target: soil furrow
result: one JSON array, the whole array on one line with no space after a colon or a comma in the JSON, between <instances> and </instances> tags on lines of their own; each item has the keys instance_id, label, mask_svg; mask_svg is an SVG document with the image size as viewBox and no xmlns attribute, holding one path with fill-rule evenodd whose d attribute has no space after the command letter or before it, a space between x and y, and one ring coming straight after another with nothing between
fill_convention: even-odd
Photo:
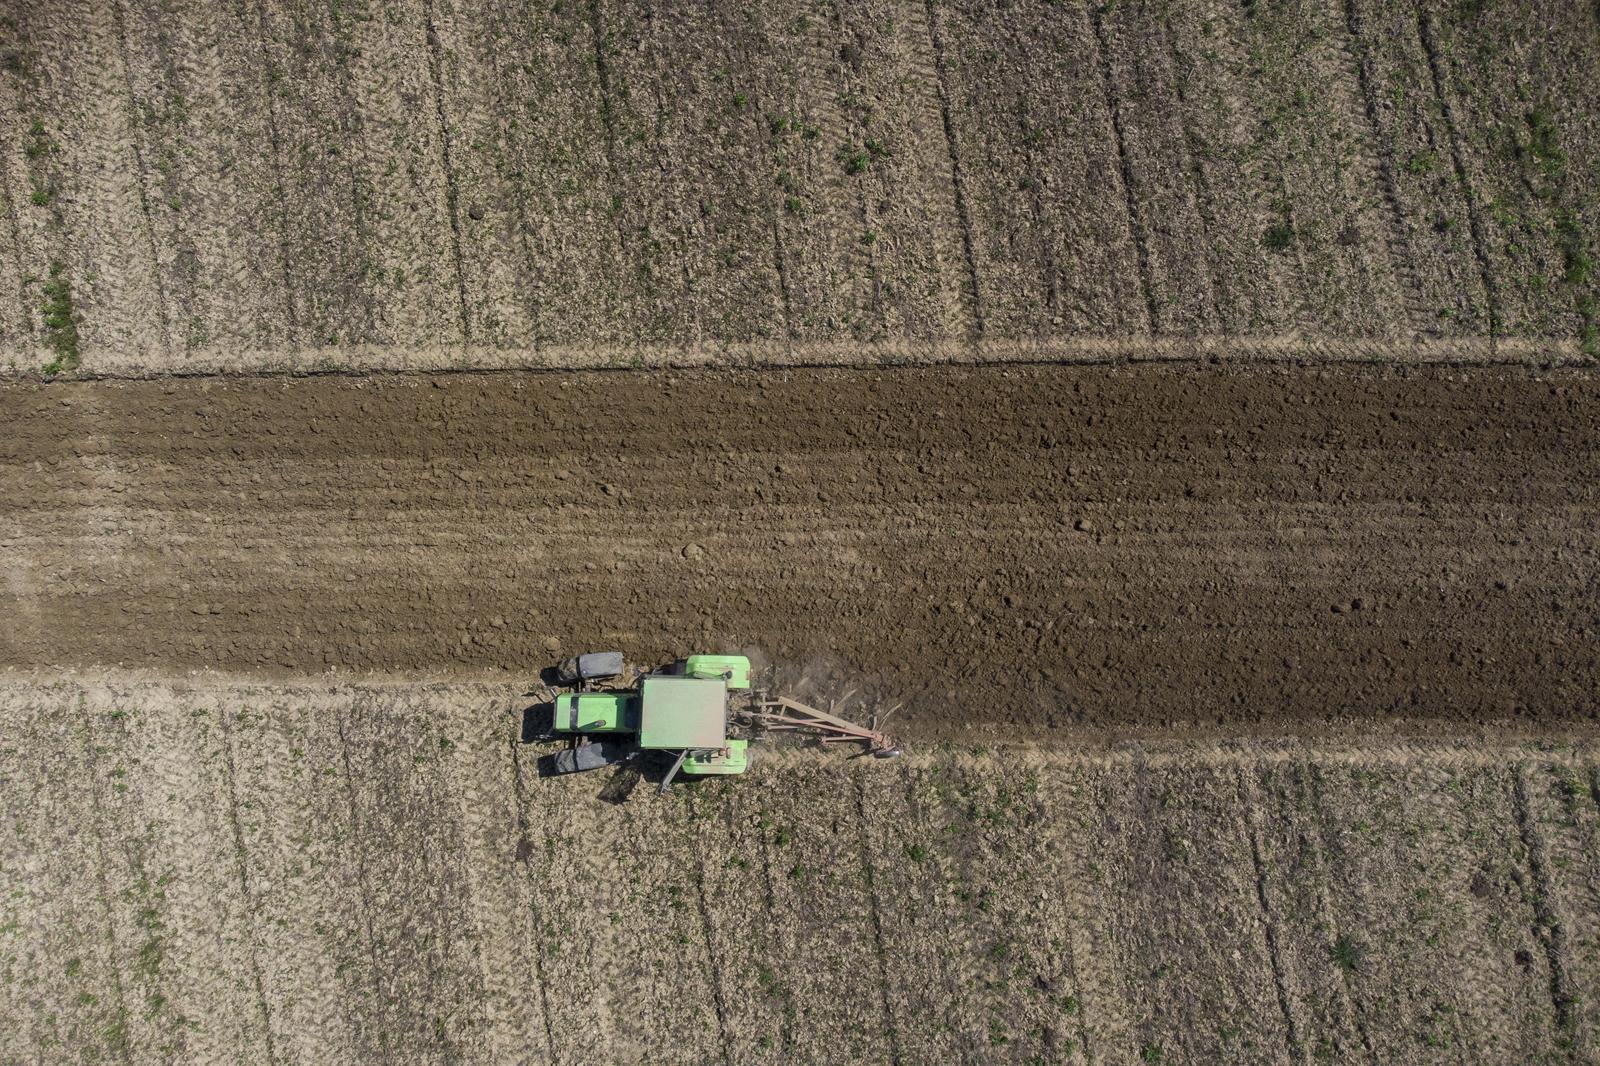
<instances>
[{"instance_id":1,"label":"soil furrow","mask_svg":"<svg viewBox=\"0 0 1600 1066\"><path fill-rule=\"evenodd\" d=\"M1428 61L1434 97L1447 130L1453 168L1465 201L1469 225L1473 238L1473 249L1480 268L1487 305L1487 325L1491 343L1507 326L1498 291L1495 265L1491 260L1479 196L1468 170L1466 151L1463 145L1462 132L1446 83L1447 76L1440 52L1432 15L1426 5L1418 6L1417 19L1418 31Z\"/></svg>"},{"instance_id":2,"label":"soil furrow","mask_svg":"<svg viewBox=\"0 0 1600 1066\"><path fill-rule=\"evenodd\" d=\"M1527 795L1531 816L1545 845L1547 858L1543 868L1549 881L1549 916L1561 926L1564 955L1561 962L1562 987L1552 992L1577 993L1565 1005L1573 1051L1580 1060L1593 1057L1600 1042L1600 1005L1587 990L1595 988L1600 969L1600 809L1591 788L1594 778L1577 769L1540 762L1528 768Z\"/></svg>"},{"instance_id":3,"label":"soil furrow","mask_svg":"<svg viewBox=\"0 0 1600 1066\"><path fill-rule=\"evenodd\" d=\"M1397 162L1383 142L1383 127L1380 121L1377 78L1363 40L1365 28L1355 0L1345 0L1344 34L1341 47L1360 87L1362 113L1371 141L1366 150L1386 207L1389 223L1384 229L1383 236L1400 289L1403 329L1414 333L1425 333L1429 327L1412 251L1406 239L1407 227L1395 176Z\"/></svg>"},{"instance_id":4,"label":"soil furrow","mask_svg":"<svg viewBox=\"0 0 1600 1066\"><path fill-rule=\"evenodd\" d=\"M219 719L226 715L240 803L240 830L245 843L245 860L255 892L255 912L243 914L261 948L259 958L273 1025L273 1044L287 1061L335 1061L360 1058L361 1035L370 1009L371 960L352 850L353 832L345 793L339 723L348 694L334 692L303 698L258 692L217 696L208 711Z\"/></svg>"},{"instance_id":5,"label":"soil furrow","mask_svg":"<svg viewBox=\"0 0 1600 1066\"><path fill-rule=\"evenodd\" d=\"M1532 883L1528 891L1534 919L1534 934L1544 948L1549 974L1549 993L1556 1031L1567 1047L1574 1048L1578 1034L1575 1007L1577 997L1568 972L1568 962L1571 952L1566 928L1556 909L1558 902L1550 869L1550 858L1543 833L1531 808L1527 765L1520 765L1514 770L1512 804L1518 832L1525 850Z\"/></svg>"},{"instance_id":6,"label":"soil furrow","mask_svg":"<svg viewBox=\"0 0 1600 1066\"><path fill-rule=\"evenodd\" d=\"M148 1052L149 1048L139 1037L150 1035L134 1012L135 1004L129 990L130 957L128 940L124 928L127 921L122 894L113 892L113 876L122 871L115 857L117 849L134 843L108 831L105 798L106 773L100 765L101 753L94 728L80 721L74 730L84 750L83 767L86 780L78 786L88 810L80 811L77 819L88 823L88 830L93 839L92 850L97 900L79 900L79 905L94 906L102 920L109 964L113 1020L106 1028L105 1038L113 1055L127 1066L135 1061L135 1051ZM86 702L81 696L78 701L78 711L83 712Z\"/></svg>"},{"instance_id":7,"label":"soil furrow","mask_svg":"<svg viewBox=\"0 0 1600 1066\"><path fill-rule=\"evenodd\" d=\"M1290 1061L1304 1060L1305 1056L1301 1023L1292 1004L1288 973L1285 965L1280 918L1275 914L1270 898L1267 867L1263 860L1262 829L1260 817L1263 807L1256 793L1252 776L1247 770L1238 775L1237 785L1243 834L1248 839L1252 870L1260 912L1260 922L1271 966L1272 982L1284 1024L1285 1052Z\"/></svg>"},{"instance_id":8,"label":"soil furrow","mask_svg":"<svg viewBox=\"0 0 1600 1066\"><path fill-rule=\"evenodd\" d=\"M461 335L464 343L470 345L473 340L469 310L460 216L459 193L456 167L452 159L452 136L446 110L441 39L436 26L432 0L422 0L434 108L440 141L440 160L445 182L445 198L451 233L456 285L459 302Z\"/></svg>"},{"instance_id":9,"label":"soil furrow","mask_svg":"<svg viewBox=\"0 0 1600 1066\"><path fill-rule=\"evenodd\" d=\"M713 936L712 912L707 900L706 883L706 855L697 847L698 839L691 837L689 847L693 854L693 861L696 908L705 953L703 962L707 984L711 991L717 1024L717 1034L723 1062L727 1066L731 1066L733 1059L734 1038L729 1023L729 1014L724 986L730 967L720 958Z\"/></svg>"},{"instance_id":10,"label":"soil furrow","mask_svg":"<svg viewBox=\"0 0 1600 1066\"><path fill-rule=\"evenodd\" d=\"M15 367L19 356L26 359L34 349L34 310L28 299L28 285L24 280L24 264L28 257L18 213L16 191L23 187L14 176L13 156L19 154L11 130L0 127L0 214L3 227L0 231L0 291L6 293L0 315L0 336L16 337L17 353L9 358ZM0 100L0 108L13 113L19 110L9 91ZM10 90L9 79L0 80L0 89Z\"/></svg>"},{"instance_id":11,"label":"soil furrow","mask_svg":"<svg viewBox=\"0 0 1600 1066\"><path fill-rule=\"evenodd\" d=\"M861 830L867 820L864 785L861 774L857 774L853 783L856 794L857 829L861 847L861 867L881 991L881 1003L884 1014L884 1034L887 1039L890 1061L896 1066L902 1062L898 1022L888 992L888 975L878 886L874 873L874 859L865 837Z\"/></svg>"},{"instance_id":12,"label":"soil furrow","mask_svg":"<svg viewBox=\"0 0 1600 1066\"><path fill-rule=\"evenodd\" d=\"M645 662L707 645L760 646L778 664L834 660L885 697L907 698L906 727L1044 730L1075 726L1364 722L1375 728L1418 719L1587 723L1596 717L1600 568L1589 519L1600 504L1600 379L1580 372L1201 370L1151 367L858 372L685 373L652 378L600 375L85 383L0 389L0 524L12 576L0 591L7 613L37 622L0 630L0 659L20 667L111 664L283 673L342 668L447 673L536 670L557 647L614 644Z\"/></svg>"},{"instance_id":13,"label":"soil furrow","mask_svg":"<svg viewBox=\"0 0 1600 1066\"><path fill-rule=\"evenodd\" d=\"M533 913L532 934L523 944L532 962L532 968L547 1053L554 1062L557 1047L548 984L545 977L545 951L541 933L546 926L541 910L540 892L533 865L534 844L528 811L529 804L522 757L519 725L509 738L509 748L513 791L516 802L516 821L517 841L515 861L522 868L527 909Z\"/></svg>"},{"instance_id":14,"label":"soil furrow","mask_svg":"<svg viewBox=\"0 0 1600 1066\"><path fill-rule=\"evenodd\" d=\"M1142 217L1143 206L1134 185L1133 164L1130 157L1118 93L1119 86L1114 78L1111 55L1105 24L1106 13L1103 7L1091 5L1091 18L1103 89L1118 161L1119 185L1126 202L1130 230L1133 236L1140 286L1146 304L1148 333L1159 334L1165 331L1151 269L1147 225Z\"/></svg>"},{"instance_id":15,"label":"soil furrow","mask_svg":"<svg viewBox=\"0 0 1600 1066\"><path fill-rule=\"evenodd\" d=\"M1266 837L1265 854L1269 867L1268 887L1282 913L1292 918L1283 926L1283 956L1292 968L1292 982L1300 990L1305 1022L1301 1027L1302 1051L1321 1058L1358 1059L1358 1049L1373 1066L1382 1061L1372 1046L1358 1009L1356 975L1344 966L1327 964L1344 935L1332 911L1332 870L1337 856L1332 856L1324 834L1319 779L1323 767L1301 762L1284 767L1262 767L1252 772L1268 787L1258 816L1271 830ZM1271 787L1285 777L1283 787Z\"/></svg>"},{"instance_id":16,"label":"soil furrow","mask_svg":"<svg viewBox=\"0 0 1600 1066\"><path fill-rule=\"evenodd\" d=\"M1476 344L1488 350L1489 318L1482 262L1475 250L1466 189L1456 166L1450 124L1422 38L1420 21L1412 7L1364 0L1346 0L1346 20L1363 77L1371 122L1376 132L1378 156L1386 167L1386 192L1392 196L1397 230L1392 236L1408 253L1407 262L1421 307L1413 309L1415 322L1425 335L1474 336Z\"/></svg>"},{"instance_id":17,"label":"soil furrow","mask_svg":"<svg viewBox=\"0 0 1600 1066\"><path fill-rule=\"evenodd\" d=\"M951 114L944 42L935 0L926 0L925 11L929 41L936 75L934 80L951 178L953 199L961 234L963 254L969 276L970 314L974 333L981 338L986 332L984 286L980 278L977 259L974 249L973 229L962 162L962 153Z\"/></svg>"},{"instance_id":18,"label":"soil furrow","mask_svg":"<svg viewBox=\"0 0 1600 1066\"><path fill-rule=\"evenodd\" d=\"M271 34L268 21L267 0L257 0L256 38L262 79L258 90L265 99L265 112L273 175L272 188L275 202L279 249L281 254L284 309L284 319L278 334L278 342L290 356L297 356L300 349L300 314L296 298L294 263L290 245L289 196L276 86L284 72L265 45Z\"/></svg>"},{"instance_id":19,"label":"soil furrow","mask_svg":"<svg viewBox=\"0 0 1600 1066\"><path fill-rule=\"evenodd\" d=\"M363 840L363 821L356 795L357 783L363 780L352 763L350 738L348 734L349 720L345 713L338 717L340 774L350 833L350 846L354 859L354 882L357 887L357 909L361 917L362 937L367 953L369 993L360 1007L352 1011L356 1038L365 1045L365 1054L377 1055L386 1047L389 1034L383 1018L385 1004L392 1001L384 988L385 977L393 977L393 972L381 963L379 956L379 939L375 922L372 881L367 864L367 849Z\"/></svg>"},{"instance_id":20,"label":"soil furrow","mask_svg":"<svg viewBox=\"0 0 1600 1066\"><path fill-rule=\"evenodd\" d=\"M150 204L150 190L146 181L147 170L144 150L137 135L129 138L129 152L134 165L137 197L145 244L148 248L149 262L157 268L151 272L162 343L170 360L175 354L172 332L173 320L167 288L161 268L162 251L158 243L155 223ZM125 11L121 2L111 4L111 30L117 41L117 64L121 72L129 130L137 127L139 111L135 95Z\"/></svg>"},{"instance_id":21,"label":"soil furrow","mask_svg":"<svg viewBox=\"0 0 1600 1066\"><path fill-rule=\"evenodd\" d=\"M364 252L357 267L370 298L372 319L362 340L380 346L407 343L438 351L443 359L460 359L472 323L466 319L467 281L459 254L462 222L456 212L458 178L448 137L454 134L444 123L441 59L429 42L438 40L440 30L429 7L418 0L372 7L355 6L345 18L342 8L333 8L337 38L334 61L348 81L352 107L349 133L332 149L349 158L352 194Z\"/></svg>"},{"instance_id":22,"label":"soil furrow","mask_svg":"<svg viewBox=\"0 0 1600 1066\"><path fill-rule=\"evenodd\" d=\"M254 916L259 913L255 895L250 882L250 871L240 819L237 776L234 753L234 739L228 724L230 718L224 713L217 716L222 735L221 749L224 757L224 778L226 782L229 831L233 838L236 871L240 895L247 914ZM245 946L249 974L260 1014L267 1062L272 1066L278 1062L278 1053L273 1040L271 1007L267 998L254 937L249 936Z\"/></svg>"}]
</instances>

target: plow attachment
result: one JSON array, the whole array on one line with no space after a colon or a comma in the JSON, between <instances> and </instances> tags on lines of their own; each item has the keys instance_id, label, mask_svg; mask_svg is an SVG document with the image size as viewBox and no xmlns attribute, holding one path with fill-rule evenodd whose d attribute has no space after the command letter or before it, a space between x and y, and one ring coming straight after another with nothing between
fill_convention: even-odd
<instances>
[{"instance_id":1,"label":"plow attachment","mask_svg":"<svg viewBox=\"0 0 1600 1066\"><path fill-rule=\"evenodd\" d=\"M810 706L788 697L761 699L747 714L750 721L769 731L803 731L820 735L820 743L860 743L866 746L865 753L877 758L892 758L902 754L902 749L886 734L873 727L864 726Z\"/></svg>"}]
</instances>

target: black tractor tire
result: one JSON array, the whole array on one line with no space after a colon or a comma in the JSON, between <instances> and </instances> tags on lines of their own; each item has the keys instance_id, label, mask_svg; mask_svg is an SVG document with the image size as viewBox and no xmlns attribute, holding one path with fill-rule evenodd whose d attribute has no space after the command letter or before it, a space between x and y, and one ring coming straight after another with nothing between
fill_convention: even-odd
<instances>
[{"instance_id":1,"label":"black tractor tire","mask_svg":"<svg viewBox=\"0 0 1600 1066\"><path fill-rule=\"evenodd\" d=\"M622 674L624 670L623 654L619 651L589 653L564 660L557 665L557 677L560 683L569 685L584 681L608 679Z\"/></svg>"},{"instance_id":2,"label":"black tractor tire","mask_svg":"<svg viewBox=\"0 0 1600 1066\"><path fill-rule=\"evenodd\" d=\"M558 776L594 770L628 760L638 754L639 750L634 743L622 741L597 741L540 758L537 763L539 776L544 777Z\"/></svg>"}]
</instances>

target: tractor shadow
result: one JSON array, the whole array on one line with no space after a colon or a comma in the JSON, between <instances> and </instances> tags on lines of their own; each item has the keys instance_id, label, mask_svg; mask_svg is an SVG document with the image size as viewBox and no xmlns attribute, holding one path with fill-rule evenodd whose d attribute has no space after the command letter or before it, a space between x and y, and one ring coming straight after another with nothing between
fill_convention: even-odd
<instances>
[{"instance_id":1,"label":"tractor shadow","mask_svg":"<svg viewBox=\"0 0 1600 1066\"><path fill-rule=\"evenodd\" d=\"M554 728L554 701L547 701L531 705L523 710L520 723L519 742L523 744L538 743L555 739Z\"/></svg>"},{"instance_id":2,"label":"tractor shadow","mask_svg":"<svg viewBox=\"0 0 1600 1066\"><path fill-rule=\"evenodd\" d=\"M615 765L596 798L615 804L623 804L641 783L657 789L666 778L676 760L676 752L648 750L640 752L629 761ZM680 773L669 786L669 790L694 789L702 783L702 778Z\"/></svg>"},{"instance_id":3,"label":"tractor shadow","mask_svg":"<svg viewBox=\"0 0 1600 1066\"><path fill-rule=\"evenodd\" d=\"M624 804L641 783L659 787L668 774L677 756L673 751L636 751L624 760L579 773L558 773L555 768L556 751L542 753L537 760L537 773L540 778L581 776L590 780L604 780L604 785L597 794L597 798L612 804ZM563 738L553 730L554 701L541 701L522 709L518 738L525 745L551 743ZM699 779L678 775L671 788L692 787Z\"/></svg>"}]
</instances>

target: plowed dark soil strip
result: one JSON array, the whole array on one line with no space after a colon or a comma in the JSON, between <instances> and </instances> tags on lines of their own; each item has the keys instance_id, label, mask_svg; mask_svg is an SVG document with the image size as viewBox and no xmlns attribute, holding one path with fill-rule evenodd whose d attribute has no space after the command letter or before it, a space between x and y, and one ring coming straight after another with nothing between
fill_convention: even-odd
<instances>
[{"instance_id":1,"label":"plowed dark soil strip","mask_svg":"<svg viewBox=\"0 0 1600 1066\"><path fill-rule=\"evenodd\" d=\"M614 645L643 661L706 648L756 646L775 662L851 678L909 705L897 719L909 734L975 726L1025 735L1068 726L1367 726L1386 718L1577 724L1600 715L1600 640L1600 374L1577 372L1060 367L933 371L520 375L105 382L0 388L0 609L0 664L51 669L92 663L287 674L337 668L456 674L495 669L530 674L560 651Z\"/></svg>"}]
</instances>

